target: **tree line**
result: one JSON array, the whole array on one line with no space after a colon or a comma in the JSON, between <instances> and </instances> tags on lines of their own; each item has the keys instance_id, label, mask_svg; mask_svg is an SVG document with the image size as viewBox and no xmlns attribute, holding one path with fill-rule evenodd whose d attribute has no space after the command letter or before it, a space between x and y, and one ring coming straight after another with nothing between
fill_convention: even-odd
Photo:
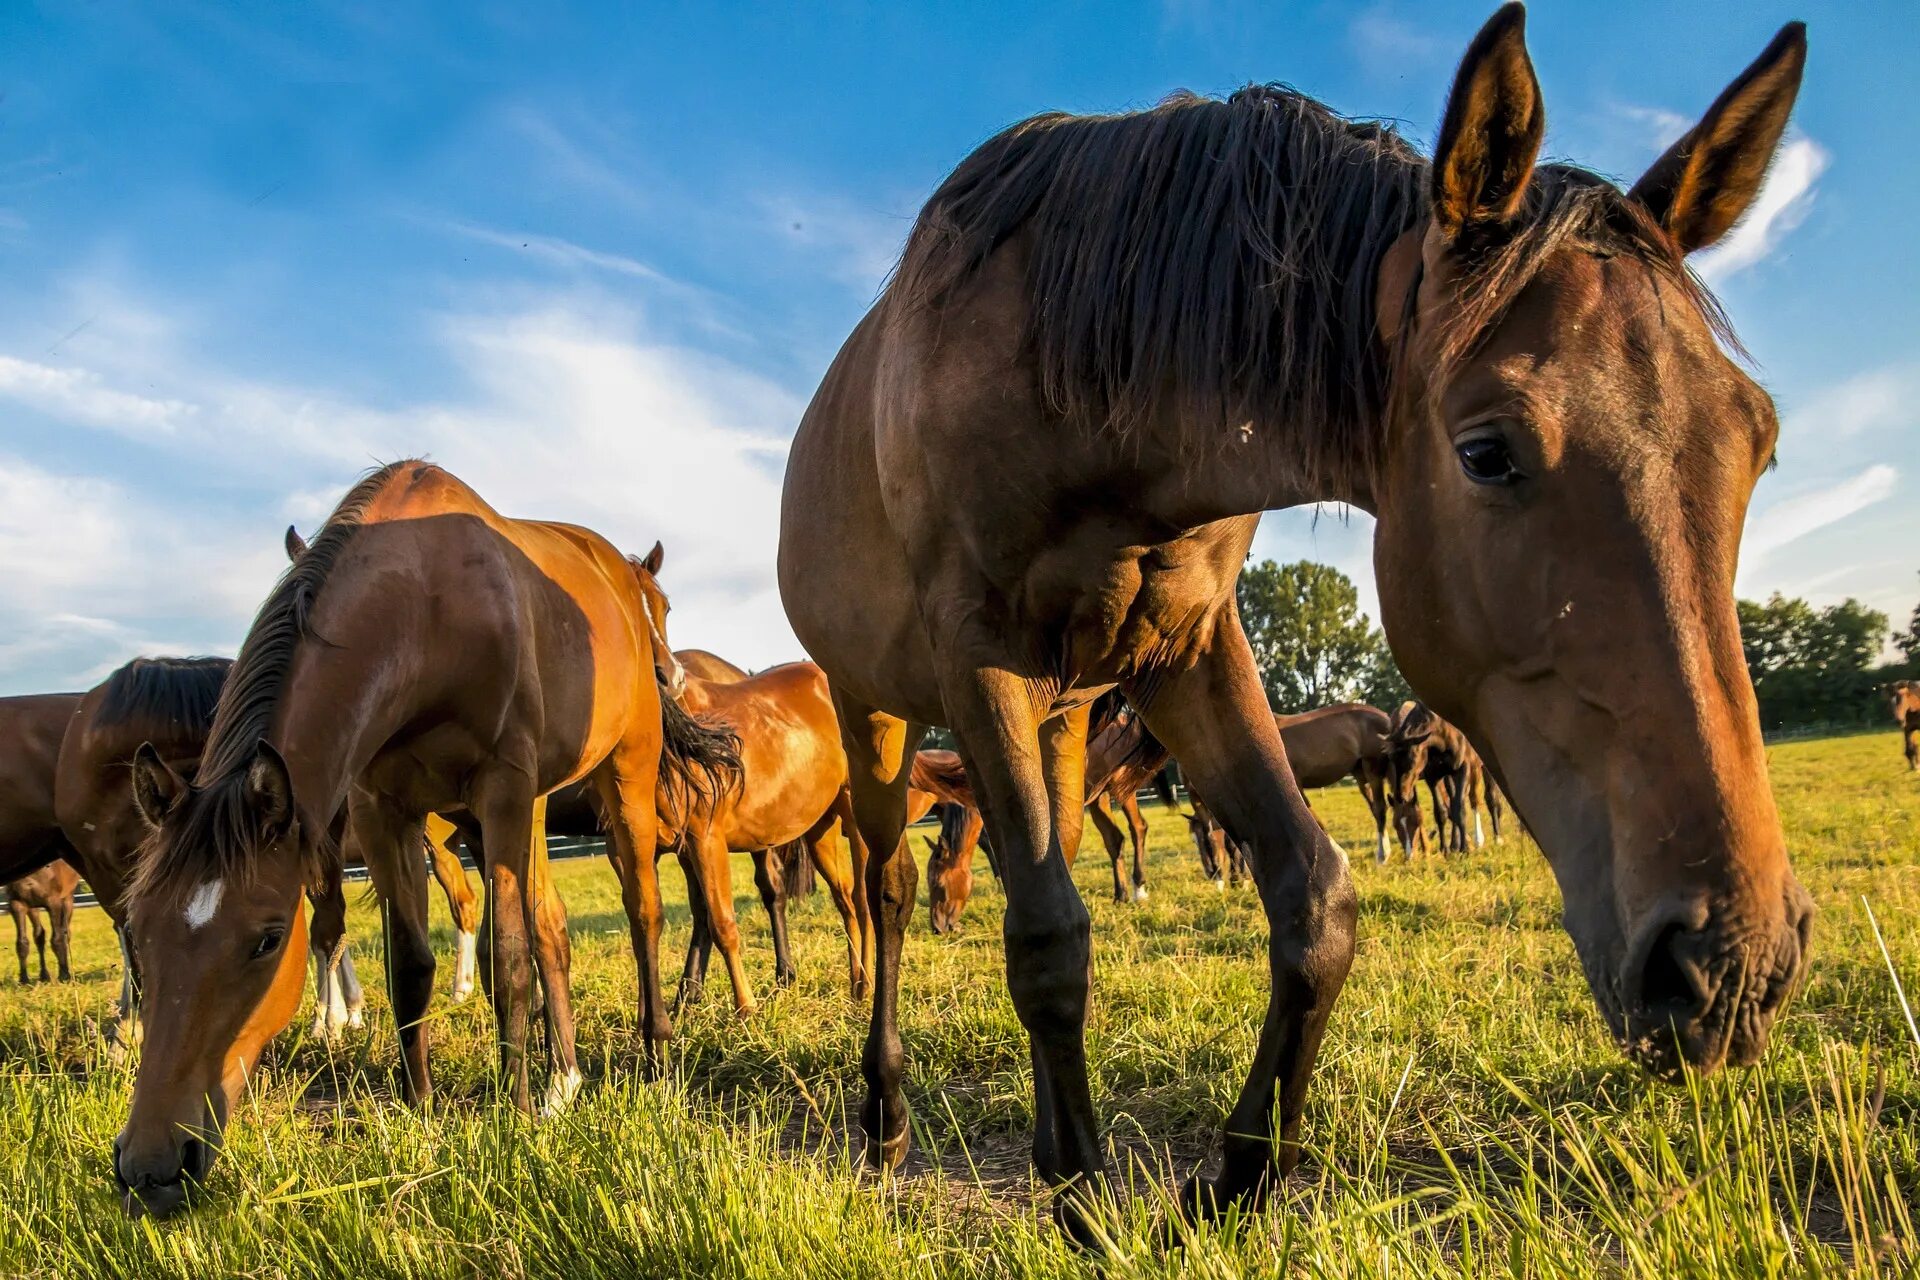
<instances>
[{"instance_id":1,"label":"tree line","mask_svg":"<svg viewBox=\"0 0 1920 1280\"><path fill-rule=\"evenodd\" d=\"M1852 598L1823 608L1776 592L1763 602L1737 601L1744 653L1757 696L1763 729L1773 731L1827 725L1872 724L1885 718L1884 686L1895 679L1920 678L1920 605L1902 630L1890 630L1888 616ZM1291 713L1342 701L1364 701L1391 711L1412 694L1394 662L1382 633L1362 611L1353 581L1334 567L1305 560L1282 565L1268 559L1244 568L1237 589L1239 610L1271 707ZM1881 660L1889 640L1903 657L1891 662Z\"/></svg>"}]
</instances>

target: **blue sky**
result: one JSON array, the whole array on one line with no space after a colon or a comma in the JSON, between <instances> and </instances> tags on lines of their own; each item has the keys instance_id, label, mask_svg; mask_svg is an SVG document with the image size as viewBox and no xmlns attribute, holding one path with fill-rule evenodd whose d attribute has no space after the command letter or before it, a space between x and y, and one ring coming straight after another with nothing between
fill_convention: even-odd
<instances>
[{"instance_id":1,"label":"blue sky","mask_svg":"<svg viewBox=\"0 0 1920 1280\"><path fill-rule=\"evenodd\" d=\"M463 475L505 512L579 520L638 550L664 538L677 645L703 645L752 666L798 656L773 587L774 532L786 442L827 360L874 297L920 201L973 144L1036 111L1138 108L1179 87L1220 93L1252 80L1288 80L1348 113L1396 117L1423 146L1433 135L1456 58L1493 4L1254 3L682 6L33 4L0 5L0 692L80 686L136 652L231 652L279 567L283 525L313 526L356 474L375 461L424 452ZM1920 518L1902 494L1920 402L1920 264L1909 225L1920 191L1911 76L1920 48L1911 4L1535 4L1528 33L1547 99L1550 150L1630 181L1792 17L1808 20L1812 52L1796 122L1761 209L1705 266L1785 417L1780 468L1763 482L1749 532L1740 590L1861 598L1902 618L1920 595ZM1296 511L1266 518L1257 554L1330 560L1369 584L1367 519Z\"/></svg>"}]
</instances>

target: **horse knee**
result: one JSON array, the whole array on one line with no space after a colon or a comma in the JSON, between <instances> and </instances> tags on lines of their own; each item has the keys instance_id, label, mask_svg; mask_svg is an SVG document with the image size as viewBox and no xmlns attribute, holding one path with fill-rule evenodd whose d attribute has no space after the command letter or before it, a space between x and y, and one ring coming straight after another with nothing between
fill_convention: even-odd
<instances>
[{"instance_id":1,"label":"horse knee","mask_svg":"<svg viewBox=\"0 0 1920 1280\"><path fill-rule=\"evenodd\" d=\"M1082 1025L1090 991L1090 917L1076 892L1058 909L1043 913L1008 909L1004 931L1009 987L1017 1012L1029 1030Z\"/></svg>"}]
</instances>

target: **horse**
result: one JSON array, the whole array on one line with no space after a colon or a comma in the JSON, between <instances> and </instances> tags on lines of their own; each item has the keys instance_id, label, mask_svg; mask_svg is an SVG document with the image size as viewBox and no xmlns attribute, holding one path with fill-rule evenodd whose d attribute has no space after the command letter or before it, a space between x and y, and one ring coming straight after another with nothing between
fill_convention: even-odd
<instances>
[{"instance_id":1,"label":"horse","mask_svg":"<svg viewBox=\"0 0 1920 1280\"><path fill-rule=\"evenodd\" d=\"M217 702L234 662L220 657L139 657L124 664L79 698L60 744L53 780L53 810L74 858L122 944L123 979L116 1020L106 1032L109 1044L125 1045L132 1034L139 991L139 965L126 937L126 889L147 831L129 783L133 758L146 743L178 772L190 772L202 754ZM338 884L310 887L315 960L315 1013L311 1031L317 1038L332 1039L343 1027L360 1025L363 999L344 940L346 900ZM428 840L431 870L443 889L458 932L453 999L464 1000L473 987L473 933L479 908L456 854ZM341 840L337 819L330 839ZM344 861L358 861L350 849Z\"/></svg>"},{"instance_id":2,"label":"horse","mask_svg":"<svg viewBox=\"0 0 1920 1280\"><path fill-rule=\"evenodd\" d=\"M53 810L54 782L62 739L82 696L76 692L0 697L0 883L21 879L59 859L71 859L72 850Z\"/></svg>"},{"instance_id":3,"label":"horse","mask_svg":"<svg viewBox=\"0 0 1920 1280\"><path fill-rule=\"evenodd\" d=\"M1902 730L1903 750L1910 771L1920 771L1920 681L1898 681L1889 686L1888 691L1893 718Z\"/></svg>"},{"instance_id":4,"label":"horse","mask_svg":"<svg viewBox=\"0 0 1920 1280\"><path fill-rule=\"evenodd\" d=\"M903 829L940 806L940 834L936 837L924 837L929 853L926 871L930 929L938 936L953 930L971 894L973 858L985 828L965 767L957 753L943 749L916 750L909 769Z\"/></svg>"},{"instance_id":5,"label":"horse","mask_svg":"<svg viewBox=\"0 0 1920 1280\"><path fill-rule=\"evenodd\" d=\"M58 859L23 877L1 885L15 929L20 985L29 984L29 930L38 953L39 982L48 983L47 949L49 925L59 981L71 982L69 943L75 892L80 876L65 859Z\"/></svg>"},{"instance_id":6,"label":"horse","mask_svg":"<svg viewBox=\"0 0 1920 1280\"><path fill-rule=\"evenodd\" d=\"M1422 781L1429 787L1438 844L1443 852L1460 852L1487 843L1481 820L1483 802L1491 821L1496 841L1500 836L1502 808L1497 789L1487 780L1484 763L1464 734L1417 701L1408 701L1395 713L1389 733L1385 767L1387 799L1406 856L1425 851L1426 842L1417 789ZM1467 837L1466 814L1472 813L1474 834L1471 846ZM1379 861L1387 860L1384 834L1378 850Z\"/></svg>"},{"instance_id":7,"label":"horse","mask_svg":"<svg viewBox=\"0 0 1920 1280\"><path fill-rule=\"evenodd\" d=\"M1352 776L1375 821L1378 856L1385 860L1388 809L1391 718L1383 711L1363 703L1339 703L1297 714L1277 714L1273 717L1298 787L1304 792L1330 786ZM1223 889L1228 877L1236 887L1252 870L1244 844L1223 831L1197 796L1186 819L1205 874Z\"/></svg>"},{"instance_id":8,"label":"horse","mask_svg":"<svg viewBox=\"0 0 1920 1280\"><path fill-rule=\"evenodd\" d=\"M504 518L448 471L411 459L378 468L354 486L268 596L241 645L191 781L149 747L134 756L133 794L153 831L129 889L131 928L139 953L168 957L145 975L150 1003L168 1013L150 1022L127 1121L114 1145L113 1167L130 1213L176 1211L212 1164L231 1107L264 1046L296 1009L309 945L302 889L337 875L339 850L327 837L335 814L346 808L346 837L362 852L383 905L390 994L401 1045L403 1096L417 1106L431 1099L425 1016L433 985L420 842L428 813L466 808L483 831L501 1081L516 1107L534 1110L526 1051L533 965L539 966L550 1073L545 1109L566 1105L579 1088L565 951L540 924L534 826L541 796L592 776L609 823L639 978L638 1034L650 1066L670 1028L657 966L661 909L653 863L658 771L683 768L724 785L732 763L724 743L660 696L679 675L664 638L665 598L654 581L661 554L634 565L602 537L575 526Z\"/></svg>"},{"instance_id":9,"label":"horse","mask_svg":"<svg viewBox=\"0 0 1920 1280\"><path fill-rule=\"evenodd\" d=\"M1230 830L1247 838L1270 931L1271 996L1247 1081L1229 1115L1219 1176L1187 1185L1183 1212L1257 1206L1300 1158L1300 1124L1315 1057L1352 959L1357 903L1345 860L1315 821L1293 779L1232 599L1261 511L1330 500L1373 514L1383 630L1413 690L1473 740L1554 866L1596 1004L1627 1055L1661 1075L1754 1060L1802 970L1812 904L1789 870L1733 607L1732 580L1745 509L1778 435L1770 398L1722 349L1731 329L1684 257L1722 238L1755 198L1788 118L1805 63L1805 27L1792 23L1628 192L1572 164L1536 164L1545 117L1517 3L1498 10L1465 50L1430 160L1385 125L1353 123L1283 85L1250 86L1222 102L1179 93L1148 110L1108 116L1039 115L984 142L941 184L916 219L893 277L831 363L788 451L777 577L795 635L830 678L847 748L876 924L876 997L862 1061L867 1158L896 1167L910 1144L897 1007L901 942L914 905L912 859L899 853L909 762L928 724L952 729L1005 877L1008 988L1034 1052L1035 1162L1068 1229L1085 1240L1105 1171L1084 1046L1090 921L1064 860L1082 825L1087 705L1106 688L1122 689Z\"/></svg>"},{"instance_id":10,"label":"horse","mask_svg":"<svg viewBox=\"0 0 1920 1280\"><path fill-rule=\"evenodd\" d=\"M736 734L740 761L738 785L695 793L675 778L663 781L658 801L660 851L678 851L687 872L690 896L700 902L695 918L706 926L691 943L676 1009L696 998L704 972L704 944L716 943L727 966L737 1015L749 1016L757 1007L743 964L733 902L729 854L735 851L754 853L763 898L773 923L777 979L788 984L794 978L782 904L778 903L767 865L769 851L800 840L829 888L848 936L849 987L857 999L867 994L869 934L863 895L855 894L856 877L864 877L866 857L853 829L845 759L825 675L812 663L788 663L743 679L706 680L690 673L675 698L690 715ZM840 854L835 830L848 834L852 856Z\"/></svg>"}]
</instances>

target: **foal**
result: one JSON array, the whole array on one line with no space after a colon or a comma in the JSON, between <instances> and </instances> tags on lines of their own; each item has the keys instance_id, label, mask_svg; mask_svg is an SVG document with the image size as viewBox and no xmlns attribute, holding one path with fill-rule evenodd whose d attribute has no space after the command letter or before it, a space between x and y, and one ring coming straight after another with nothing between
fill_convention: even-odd
<instances>
[{"instance_id":1,"label":"foal","mask_svg":"<svg viewBox=\"0 0 1920 1280\"><path fill-rule=\"evenodd\" d=\"M59 980L64 983L71 980L69 949L71 921L79 875L65 860L57 860L28 875L0 886L15 927L20 984L29 984L29 929L38 952L38 981L48 983L47 949L49 924Z\"/></svg>"}]
</instances>

